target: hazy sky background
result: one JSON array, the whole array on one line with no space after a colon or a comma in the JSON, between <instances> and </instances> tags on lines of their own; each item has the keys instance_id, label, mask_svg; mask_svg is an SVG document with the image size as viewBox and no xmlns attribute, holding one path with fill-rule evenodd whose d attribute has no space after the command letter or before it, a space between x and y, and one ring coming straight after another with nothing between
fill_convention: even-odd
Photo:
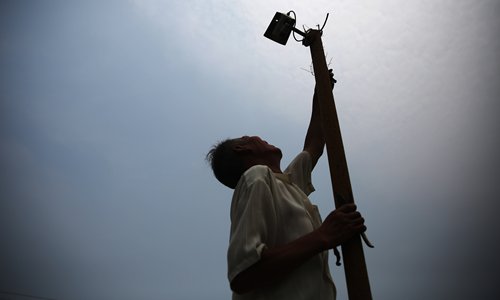
<instances>
[{"instance_id":1,"label":"hazy sky background","mask_svg":"<svg viewBox=\"0 0 500 300\"><path fill-rule=\"evenodd\" d=\"M368 235L377 248L365 250L374 299L499 299L500 247L498 217L500 186L499 130L500 96L500 0L367 1L320 1L140 0L136 1L0 1L0 292L15 292L63 300L118 299L231 299L226 274L226 253L229 231L229 208L232 191L216 182L203 158L211 145L222 138L257 134L284 150L283 166L301 150L309 118L314 79L309 72L310 50L291 39L285 48L262 36L275 11L296 10L299 27L322 24L327 12L331 12L322 40L338 81L335 94L355 199L368 224ZM313 177L316 189L312 196L324 216L333 208L326 156L321 159ZM347 299L343 269L335 266L330 260L340 299Z\"/></svg>"}]
</instances>

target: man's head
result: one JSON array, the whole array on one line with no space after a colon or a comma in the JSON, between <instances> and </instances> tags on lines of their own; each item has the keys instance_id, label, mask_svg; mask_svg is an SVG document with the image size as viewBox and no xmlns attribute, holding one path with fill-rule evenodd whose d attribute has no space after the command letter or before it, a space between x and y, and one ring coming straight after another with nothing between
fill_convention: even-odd
<instances>
[{"instance_id":1,"label":"man's head","mask_svg":"<svg viewBox=\"0 0 500 300\"><path fill-rule=\"evenodd\" d=\"M269 167L275 172L281 172L280 167L280 162L282 154L280 149L267 143L257 136L244 136L240 138L227 139L216 144L211 148L206 157L211 166L216 177L219 181L230 188L234 189L243 173L249 168L255 165L265 165Z\"/></svg>"}]
</instances>

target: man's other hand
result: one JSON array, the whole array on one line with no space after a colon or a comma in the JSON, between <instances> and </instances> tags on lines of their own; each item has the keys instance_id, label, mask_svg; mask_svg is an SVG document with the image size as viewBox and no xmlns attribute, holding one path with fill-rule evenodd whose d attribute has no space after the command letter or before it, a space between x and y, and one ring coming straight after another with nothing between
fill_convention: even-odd
<instances>
[{"instance_id":1,"label":"man's other hand","mask_svg":"<svg viewBox=\"0 0 500 300\"><path fill-rule=\"evenodd\" d=\"M332 212L326 217L322 225L318 228L318 232L327 250L342 244L357 235L367 230L364 224L364 219L358 211L355 204L345 204Z\"/></svg>"}]
</instances>

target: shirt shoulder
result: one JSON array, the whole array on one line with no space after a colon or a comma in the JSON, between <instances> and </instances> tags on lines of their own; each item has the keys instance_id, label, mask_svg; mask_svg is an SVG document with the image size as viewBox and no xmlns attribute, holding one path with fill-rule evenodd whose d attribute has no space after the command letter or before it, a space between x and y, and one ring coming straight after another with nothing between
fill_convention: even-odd
<instances>
[{"instance_id":1,"label":"shirt shoulder","mask_svg":"<svg viewBox=\"0 0 500 300\"><path fill-rule=\"evenodd\" d=\"M266 165L255 165L244 172L235 188L232 199L231 208L232 219L234 214L246 207L248 203L255 201L264 201L264 198L270 198L271 191L270 190L272 178L272 172Z\"/></svg>"},{"instance_id":2,"label":"shirt shoulder","mask_svg":"<svg viewBox=\"0 0 500 300\"><path fill-rule=\"evenodd\" d=\"M307 151L303 151L296 156L285 170L285 173L289 175L292 181L307 195L313 192L315 189L312 183L311 172L312 174L312 160L310 155Z\"/></svg>"},{"instance_id":3,"label":"shirt shoulder","mask_svg":"<svg viewBox=\"0 0 500 300\"><path fill-rule=\"evenodd\" d=\"M262 165L253 166L243 173L235 189L235 191L252 185L258 182L262 183L263 182L268 183L271 178L272 172L268 166Z\"/></svg>"}]
</instances>

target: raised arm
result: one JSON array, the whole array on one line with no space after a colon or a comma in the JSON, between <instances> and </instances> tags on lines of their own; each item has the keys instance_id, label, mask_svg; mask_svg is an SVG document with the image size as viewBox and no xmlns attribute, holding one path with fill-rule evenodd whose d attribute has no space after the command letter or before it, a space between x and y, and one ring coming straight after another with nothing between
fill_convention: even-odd
<instances>
[{"instance_id":1,"label":"raised arm","mask_svg":"<svg viewBox=\"0 0 500 300\"><path fill-rule=\"evenodd\" d=\"M323 152L325 144L325 140L323 132L322 127L320 112L317 94L315 89L313 101L311 117L304 144L304 148L303 150L308 152L311 156L312 160L312 167L314 168L318 160L321 156ZM332 70L329 70L330 74L330 78L333 88L336 81L333 77L333 74Z\"/></svg>"},{"instance_id":2,"label":"raised arm","mask_svg":"<svg viewBox=\"0 0 500 300\"><path fill-rule=\"evenodd\" d=\"M311 117L304 144L304 151L306 151L310 154L312 161L312 167L314 168L317 162L321 156L323 152L325 144L325 139L323 133L320 113L318 99L315 91L313 98L312 112Z\"/></svg>"}]
</instances>

